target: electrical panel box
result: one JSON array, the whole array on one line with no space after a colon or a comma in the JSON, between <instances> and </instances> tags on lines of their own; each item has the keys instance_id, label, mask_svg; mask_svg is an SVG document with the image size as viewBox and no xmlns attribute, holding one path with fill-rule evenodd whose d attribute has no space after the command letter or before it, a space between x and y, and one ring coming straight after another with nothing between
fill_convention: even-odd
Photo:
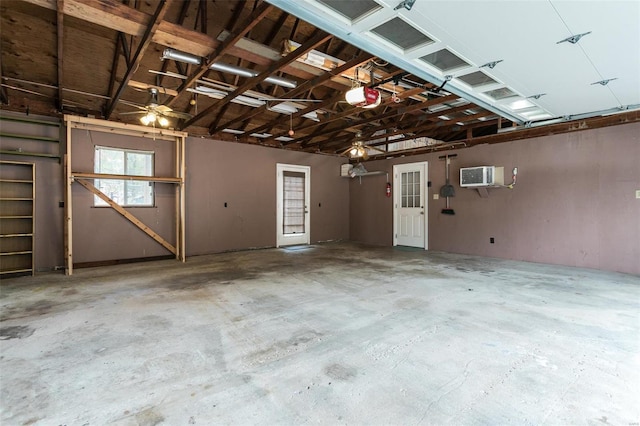
<instances>
[{"instance_id":1,"label":"electrical panel box","mask_svg":"<svg viewBox=\"0 0 640 426\"><path fill-rule=\"evenodd\" d=\"M488 166L479 166L475 167L460 168L460 186L463 187L500 186L504 185L504 167Z\"/></svg>"}]
</instances>

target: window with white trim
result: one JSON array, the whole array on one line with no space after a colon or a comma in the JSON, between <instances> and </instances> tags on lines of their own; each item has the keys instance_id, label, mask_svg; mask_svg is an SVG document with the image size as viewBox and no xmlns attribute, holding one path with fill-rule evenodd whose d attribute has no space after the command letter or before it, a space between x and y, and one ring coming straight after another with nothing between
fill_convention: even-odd
<instances>
[{"instance_id":1,"label":"window with white trim","mask_svg":"<svg viewBox=\"0 0 640 426\"><path fill-rule=\"evenodd\" d=\"M154 152L95 146L94 173L106 174L138 176L154 176ZM154 184L148 181L105 179L95 179L95 187L123 207L154 207ZM94 195L94 206L107 206L108 204L98 197Z\"/></svg>"}]
</instances>

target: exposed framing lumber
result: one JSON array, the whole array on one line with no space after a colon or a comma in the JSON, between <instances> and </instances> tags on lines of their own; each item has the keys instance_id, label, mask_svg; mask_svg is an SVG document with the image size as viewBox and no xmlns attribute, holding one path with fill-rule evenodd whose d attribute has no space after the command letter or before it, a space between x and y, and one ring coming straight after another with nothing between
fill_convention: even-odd
<instances>
[{"instance_id":1,"label":"exposed framing lumber","mask_svg":"<svg viewBox=\"0 0 640 426\"><path fill-rule=\"evenodd\" d=\"M87 173L79 172L72 172L72 178L77 179L108 179L117 180L140 181L144 181L164 183L169 183L180 184L182 181L182 179L177 177L168 177L146 176L119 175L115 174Z\"/></svg>"},{"instance_id":2,"label":"exposed framing lumber","mask_svg":"<svg viewBox=\"0 0 640 426\"><path fill-rule=\"evenodd\" d=\"M59 111L63 111L63 82L64 78L63 69L64 58L63 54L64 40L64 0L57 0L56 9L57 23L56 27L57 33L57 78L58 82L57 99L57 106Z\"/></svg>"},{"instance_id":3,"label":"exposed framing lumber","mask_svg":"<svg viewBox=\"0 0 640 426\"><path fill-rule=\"evenodd\" d=\"M192 0L183 0L182 5L176 24L183 25L184 21L186 18L187 14L191 1ZM169 65L171 61L166 60L162 62L161 73L167 72ZM165 75L159 74L157 77L157 85L161 87L164 80Z\"/></svg>"},{"instance_id":4,"label":"exposed framing lumber","mask_svg":"<svg viewBox=\"0 0 640 426\"><path fill-rule=\"evenodd\" d=\"M355 126L368 123L375 121L399 116L410 112L420 110L435 105L458 99L458 95L449 95L437 98L409 105L401 105L392 111L350 123L347 127ZM366 111L361 108L354 107L346 110L341 113L334 115L319 123L312 123L298 130L307 130L318 126L323 123L339 120L355 113L363 112ZM298 143L305 141L308 138L304 137L296 140L287 142L287 144ZM390 98L385 100L382 105L395 105L393 101ZM274 135L274 139L283 135Z\"/></svg>"},{"instance_id":5,"label":"exposed framing lumber","mask_svg":"<svg viewBox=\"0 0 640 426\"><path fill-rule=\"evenodd\" d=\"M172 106L181 95L209 70L210 66L224 55L246 34L256 25L269 13L273 6L268 3L264 2L243 22L239 30L233 32L208 56L204 59L199 67L182 83L178 89L178 95L169 101L166 105Z\"/></svg>"},{"instance_id":6,"label":"exposed framing lumber","mask_svg":"<svg viewBox=\"0 0 640 426\"><path fill-rule=\"evenodd\" d=\"M337 75L339 75L371 59L372 55L365 53L352 60L347 62L341 66L336 68L330 72L327 72L307 81L283 95L284 98L293 98L324 83L326 81ZM236 123L242 123L257 115L263 113L267 108L266 104L260 107L255 108L241 116L229 121L222 125L216 126L211 133L214 134Z\"/></svg>"},{"instance_id":7,"label":"exposed framing lumber","mask_svg":"<svg viewBox=\"0 0 640 426\"><path fill-rule=\"evenodd\" d=\"M237 87L234 91L218 101L214 103L186 122L180 129L184 129L198 121L210 113L221 108L235 98L247 90L251 89L278 70L289 64L322 42L333 36L326 33L318 29L313 36L297 49L288 55L273 63L265 70L256 76L248 79L241 85Z\"/></svg>"},{"instance_id":8,"label":"exposed framing lumber","mask_svg":"<svg viewBox=\"0 0 640 426\"><path fill-rule=\"evenodd\" d=\"M439 120L439 123L425 122L430 119L446 114L452 114L476 107L472 104L466 104L460 106L420 116L404 122L404 127L399 128L399 123L395 122L386 124L371 130L361 138L357 138L351 141L360 140L365 140L373 137L374 133L381 130L385 130L393 128L398 128L396 131L385 134L385 137L411 132L412 133L420 130L426 126L430 127L434 124L438 124L442 126L447 125L447 122ZM303 143L303 147L307 147L311 145L320 144L324 144L324 146L332 146L344 141L348 138L353 139L353 135L349 135L338 137L338 134L349 129L354 129L358 127L370 123L368 122L361 122L357 123L352 123L347 126L328 133L326 138L318 141ZM472 116L467 116L455 121L462 121ZM474 115L474 119L478 117ZM418 123L422 124L416 125Z\"/></svg>"},{"instance_id":9,"label":"exposed framing lumber","mask_svg":"<svg viewBox=\"0 0 640 426\"><path fill-rule=\"evenodd\" d=\"M137 69L147 48L151 42L152 38L168 9L168 7L172 0L158 0L158 6L146 29L128 68L117 90L105 112L105 118L108 119L113 111L134 73Z\"/></svg>"},{"instance_id":10,"label":"exposed framing lumber","mask_svg":"<svg viewBox=\"0 0 640 426\"><path fill-rule=\"evenodd\" d=\"M168 250L173 254L176 254L176 248L164 239L132 214L127 211L88 181L84 179L76 179L75 181L97 196L108 204L112 208L146 234Z\"/></svg>"},{"instance_id":11,"label":"exposed framing lumber","mask_svg":"<svg viewBox=\"0 0 640 426\"><path fill-rule=\"evenodd\" d=\"M65 238L64 242L65 254L65 270L68 275L73 274L73 227L72 223L73 209L72 184L76 181L102 199L117 211L173 253L183 263L186 259L186 238L185 229L186 207L186 188L185 184L186 166L185 145L187 133L163 129L150 132L148 127L75 116L65 115L66 131L67 136L66 153L64 157L65 185ZM111 174L72 172L72 129L84 129L116 134L150 138L175 142L175 176L165 177L126 176ZM175 236L176 240L175 247L163 240L153 236L151 229L136 218L87 181L93 179L116 179L150 181L160 183L175 184L175 204Z\"/></svg>"}]
</instances>

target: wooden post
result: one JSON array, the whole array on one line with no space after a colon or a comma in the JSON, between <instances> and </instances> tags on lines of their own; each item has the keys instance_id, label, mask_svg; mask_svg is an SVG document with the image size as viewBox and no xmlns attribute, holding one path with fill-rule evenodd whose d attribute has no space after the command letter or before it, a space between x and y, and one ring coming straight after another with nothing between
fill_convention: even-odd
<instances>
[{"instance_id":1,"label":"wooden post","mask_svg":"<svg viewBox=\"0 0 640 426\"><path fill-rule=\"evenodd\" d=\"M64 221L64 230L65 267L65 275L72 275L73 271L73 257L72 248L73 236L72 213L72 184L73 182L71 174L72 165L71 162L71 127L70 122L66 121L66 151L64 157L65 189L64 208L65 215Z\"/></svg>"}]
</instances>

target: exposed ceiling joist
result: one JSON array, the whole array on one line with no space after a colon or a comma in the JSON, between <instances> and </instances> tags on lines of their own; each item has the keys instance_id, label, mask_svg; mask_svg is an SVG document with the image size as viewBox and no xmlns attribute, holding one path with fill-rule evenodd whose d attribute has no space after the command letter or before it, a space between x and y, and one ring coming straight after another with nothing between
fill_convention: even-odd
<instances>
[{"instance_id":1,"label":"exposed ceiling joist","mask_svg":"<svg viewBox=\"0 0 640 426\"><path fill-rule=\"evenodd\" d=\"M152 37L166 13L169 5L173 0L159 0L157 9L139 43L135 54L132 59L131 64L128 68L117 90L105 112L105 118L108 119L113 111L129 81L138 67L141 61L145 51L151 42Z\"/></svg>"},{"instance_id":2,"label":"exposed ceiling joist","mask_svg":"<svg viewBox=\"0 0 640 426\"><path fill-rule=\"evenodd\" d=\"M63 111L63 86L64 76L63 72L64 56L64 11L63 13L64 5L64 0L57 0L56 7L56 15L57 45L57 79L58 83L57 104L58 110Z\"/></svg>"},{"instance_id":3,"label":"exposed ceiling joist","mask_svg":"<svg viewBox=\"0 0 640 426\"><path fill-rule=\"evenodd\" d=\"M189 120L182 126L183 129L196 122L213 111L217 110L246 91L252 88L269 76L286 65L296 60L297 58L332 36L318 30L311 38L304 43L304 45L274 63L265 70L256 76L248 79L245 83L239 86L231 93L207 108L200 113Z\"/></svg>"},{"instance_id":4,"label":"exposed ceiling joist","mask_svg":"<svg viewBox=\"0 0 640 426\"><path fill-rule=\"evenodd\" d=\"M240 26L238 30L233 32L203 60L200 66L182 83L178 89L178 95L170 100L166 105L172 106L182 94L207 72L212 64L220 59L224 55L246 34L266 16L273 7L269 4L264 2L257 8L252 13Z\"/></svg>"},{"instance_id":5,"label":"exposed ceiling joist","mask_svg":"<svg viewBox=\"0 0 640 426\"><path fill-rule=\"evenodd\" d=\"M331 71L327 72L307 81L283 95L283 98L293 98L322 84L333 77L341 74L368 61L372 55L365 53L347 62ZM229 128L237 123L241 123L267 110L269 106L266 104L245 114L229 121L222 125L216 126L211 133L216 133L222 129Z\"/></svg>"}]
</instances>

